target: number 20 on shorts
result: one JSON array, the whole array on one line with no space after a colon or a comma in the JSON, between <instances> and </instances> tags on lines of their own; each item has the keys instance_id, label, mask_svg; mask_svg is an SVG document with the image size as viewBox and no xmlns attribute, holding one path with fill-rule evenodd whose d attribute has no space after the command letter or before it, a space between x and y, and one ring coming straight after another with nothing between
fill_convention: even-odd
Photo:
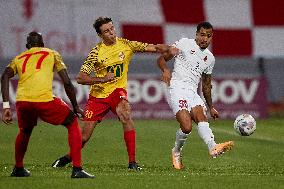
<instances>
[{"instance_id":1,"label":"number 20 on shorts","mask_svg":"<svg viewBox=\"0 0 284 189\"><path fill-rule=\"evenodd\" d=\"M86 110L85 117L89 119L92 118L93 114L93 111Z\"/></svg>"}]
</instances>

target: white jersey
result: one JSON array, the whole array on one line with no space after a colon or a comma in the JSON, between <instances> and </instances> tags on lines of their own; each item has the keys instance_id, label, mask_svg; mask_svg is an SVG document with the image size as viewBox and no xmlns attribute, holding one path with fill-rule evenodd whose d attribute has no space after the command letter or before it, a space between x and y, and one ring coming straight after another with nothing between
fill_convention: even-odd
<instances>
[{"instance_id":1,"label":"white jersey","mask_svg":"<svg viewBox=\"0 0 284 189\"><path fill-rule=\"evenodd\" d=\"M197 90L202 74L203 73L207 74L211 74L215 63L215 59L212 53L207 49L201 49L196 43L194 39L183 38L175 42L174 46L180 49L180 54L175 57L173 73L172 72L171 86L176 85L182 85L185 87L190 88L194 90Z\"/></svg>"}]
</instances>

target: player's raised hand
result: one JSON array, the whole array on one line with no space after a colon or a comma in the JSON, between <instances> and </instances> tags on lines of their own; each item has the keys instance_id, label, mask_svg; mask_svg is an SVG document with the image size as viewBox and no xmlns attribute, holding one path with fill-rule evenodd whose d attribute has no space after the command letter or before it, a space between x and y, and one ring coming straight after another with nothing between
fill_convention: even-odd
<instances>
[{"instance_id":1,"label":"player's raised hand","mask_svg":"<svg viewBox=\"0 0 284 189\"><path fill-rule=\"evenodd\" d=\"M211 108L210 109L210 114L211 116L215 121L218 117L219 119L219 114L217 110L213 107Z\"/></svg>"},{"instance_id":2,"label":"player's raised hand","mask_svg":"<svg viewBox=\"0 0 284 189\"><path fill-rule=\"evenodd\" d=\"M78 106L74 107L74 110L73 110L77 117L82 120L84 117L84 113L82 109Z\"/></svg>"},{"instance_id":3,"label":"player's raised hand","mask_svg":"<svg viewBox=\"0 0 284 189\"><path fill-rule=\"evenodd\" d=\"M12 122L12 112L10 108L5 108L4 110L3 108L2 117L2 121L6 124L11 124Z\"/></svg>"},{"instance_id":4,"label":"player's raised hand","mask_svg":"<svg viewBox=\"0 0 284 189\"><path fill-rule=\"evenodd\" d=\"M171 71L168 69L164 69L164 72L163 70L161 80L167 84L168 87L170 85L171 75Z\"/></svg>"}]
</instances>

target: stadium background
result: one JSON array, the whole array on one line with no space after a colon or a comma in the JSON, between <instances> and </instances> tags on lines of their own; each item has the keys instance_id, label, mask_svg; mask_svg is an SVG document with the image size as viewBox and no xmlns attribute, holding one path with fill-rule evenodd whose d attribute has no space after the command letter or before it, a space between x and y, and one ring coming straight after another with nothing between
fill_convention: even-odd
<instances>
[{"instance_id":1,"label":"stadium background","mask_svg":"<svg viewBox=\"0 0 284 189\"><path fill-rule=\"evenodd\" d=\"M25 35L35 29L43 34L46 46L61 52L71 74L76 74L89 51L99 39L91 25L98 16L107 16L112 18L116 27L118 35L133 40L137 40L152 43L165 43L170 44L182 37L194 38L196 24L201 21L208 20L214 25L214 39L210 48L216 57L216 64L214 72L214 101L220 111L223 118L232 118L241 112L251 113L255 116L265 118L269 115L274 114L283 115L284 103L284 87L283 83L284 57L284 4L283 0L275 0L268 2L253 0L181 0L177 1L167 0L70 0L12 0L8 1L1 1L0 8L0 68L2 72L13 56L25 49ZM129 72L129 98L133 105L134 118L173 118L164 98L164 89L159 80L160 73L155 62L158 55L144 54L134 55ZM79 102L84 104L88 94L88 87L76 85ZM54 93L66 99L63 89L57 79L54 83ZM15 85L11 86L11 102L14 102Z\"/></svg>"}]
</instances>

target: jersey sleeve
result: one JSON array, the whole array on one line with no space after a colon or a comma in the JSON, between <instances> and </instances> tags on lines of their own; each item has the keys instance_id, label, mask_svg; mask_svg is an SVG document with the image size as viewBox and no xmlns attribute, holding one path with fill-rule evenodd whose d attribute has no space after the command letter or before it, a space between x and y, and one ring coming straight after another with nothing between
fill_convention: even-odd
<instances>
[{"instance_id":1,"label":"jersey sleeve","mask_svg":"<svg viewBox=\"0 0 284 189\"><path fill-rule=\"evenodd\" d=\"M96 64L98 60L97 55L98 57L98 48L96 47L91 50L91 51L88 55L86 59L81 67L80 72L81 72L85 73L89 75L94 70L95 64Z\"/></svg>"},{"instance_id":2,"label":"jersey sleeve","mask_svg":"<svg viewBox=\"0 0 284 189\"><path fill-rule=\"evenodd\" d=\"M148 43L139 42L137 41L130 41L126 39L124 39L125 41L133 52L144 52L146 48L148 45Z\"/></svg>"},{"instance_id":3,"label":"jersey sleeve","mask_svg":"<svg viewBox=\"0 0 284 189\"><path fill-rule=\"evenodd\" d=\"M172 46L176 47L177 48L181 48L185 40L185 38L181 38L181 39L175 42Z\"/></svg>"},{"instance_id":4,"label":"jersey sleeve","mask_svg":"<svg viewBox=\"0 0 284 189\"><path fill-rule=\"evenodd\" d=\"M215 63L215 58L213 58L212 62L208 68L207 66L207 69L202 73L208 74L212 74Z\"/></svg>"},{"instance_id":5,"label":"jersey sleeve","mask_svg":"<svg viewBox=\"0 0 284 189\"><path fill-rule=\"evenodd\" d=\"M16 64L15 59L15 57L11 62L11 63L7 65L8 68L9 66L12 70L13 68L14 74L15 75L18 73Z\"/></svg>"},{"instance_id":6,"label":"jersey sleeve","mask_svg":"<svg viewBox=\"0 0 284 189\"><path fill-rule=\"evenodd\" d=\"M54 55L54 67L56 72L58 72L62 70L62 69L66 69L66 66L63 61L62 57L57 51L53 51Z\"/></svg>"},{"instance_id":7,"label":"jersey sleeve","mask_svg":"<svg viewBox=\"0 0 284 189\"><path fill-rule=\"evenodd\" d=\"M181 38L181 39L177 41L173 44L172 45L172 46L177 48L178 50L179 48L179 54L174 57L178 57L184 59L185 56L183 51L181 50L185 48L183 48L185 41L184 43L185 39L186 38Z\"/></svg>"}]
</instances>

